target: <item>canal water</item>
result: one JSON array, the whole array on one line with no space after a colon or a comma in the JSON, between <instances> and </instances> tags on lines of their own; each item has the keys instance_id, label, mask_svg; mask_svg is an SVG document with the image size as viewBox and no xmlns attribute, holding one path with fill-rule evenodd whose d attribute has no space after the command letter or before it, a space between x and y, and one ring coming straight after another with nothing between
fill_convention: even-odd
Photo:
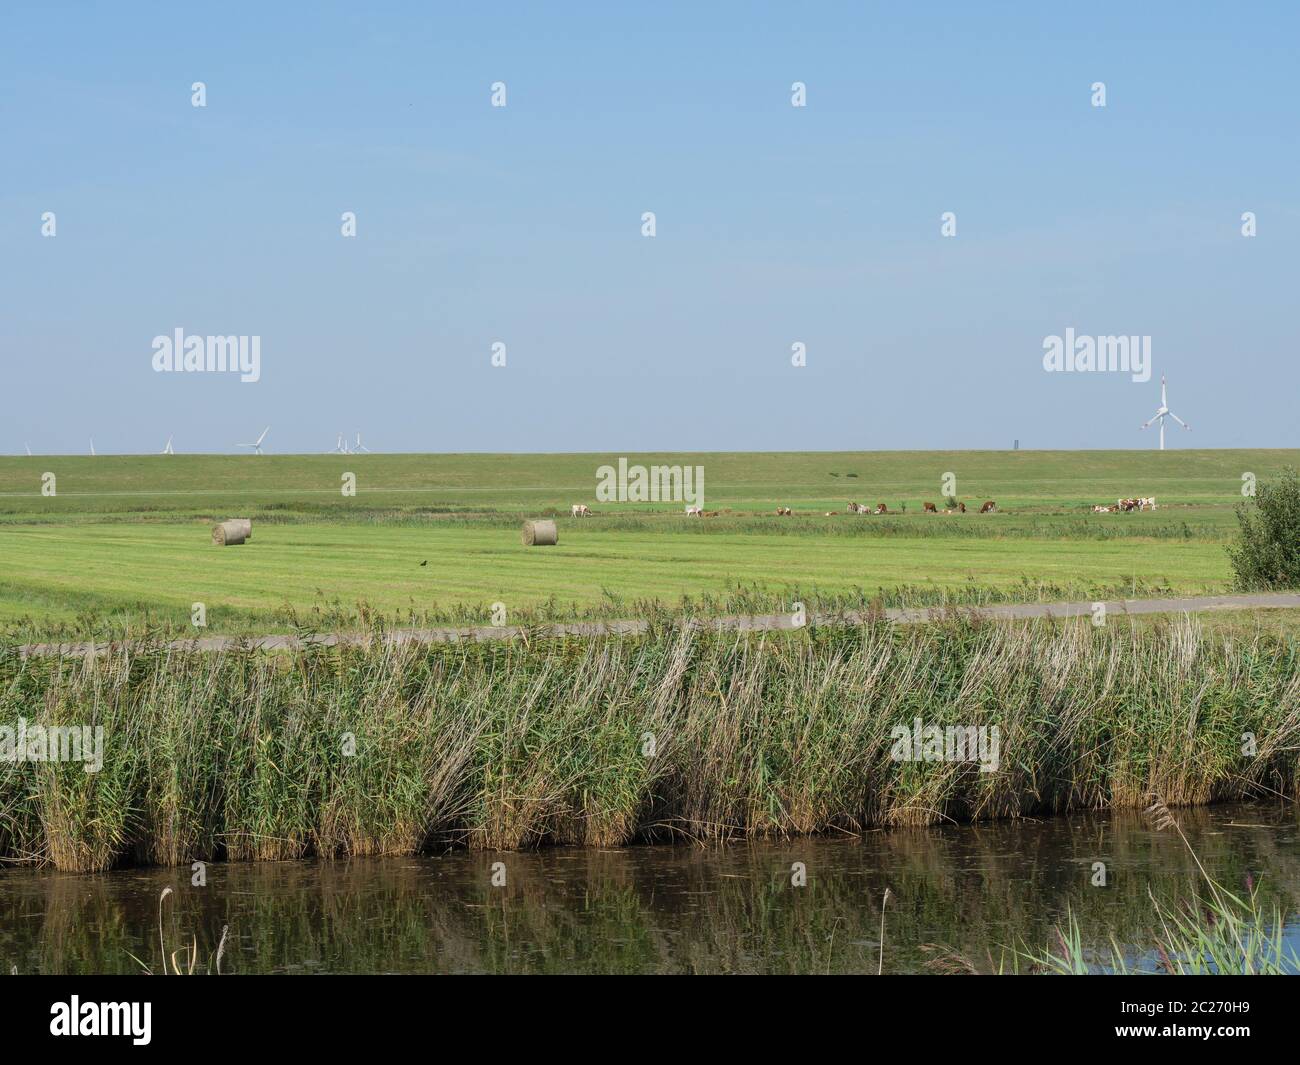
<instances>
[{"instance_id":1,"label":"canal water","mask_svg":"<svg viewBox=\"0 0 1300 1065\"><path fill-rule=\"evenodd\" d=\"M452 852L423 858L208 865L205 886L194 886L190 869L127 869L100 875L72 875L17 867L0 869L0 971L24 973L129 973L160 968L159 893L174 889L162 904L162 934L168 953L197 948L198 969L210 969L225 928L222 973L874 973L882 963L886 973L996 970L1016 944L1037 950L1056 944L1056 928L1074 914L1086 942L1104 946L1113 938L1140 958L1153 937L1153 897L1173 906L1202 887L1195 861L1175 832L1157 832L1141 814L1121 813L1001 823L868 832L864 836L718 845L648 845L612 850L555 848L527 853ZM1266 902L1278 901L1290 915L1300 911L1300 814L1290 804L1213 807L1175 812L1206 870L1229 889L1243 892L1250 878ZM1290 918L1285 938L1300 953L1300 917Z\"/></svg>"}]
</instances>

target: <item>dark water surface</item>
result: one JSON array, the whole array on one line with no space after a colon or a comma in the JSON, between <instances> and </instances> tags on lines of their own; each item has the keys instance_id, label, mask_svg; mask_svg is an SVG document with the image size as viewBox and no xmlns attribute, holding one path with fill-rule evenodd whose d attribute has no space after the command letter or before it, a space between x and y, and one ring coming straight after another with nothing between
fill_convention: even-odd
<instances>
[{"instance_id":1,"label":"dark water surface","mask_svg":"<svg viewBox=\"0 0 1300 1065\"><path fill-rule=\"evenodd\" d=\"M616 850L552 849L528 853L453 852L437 857L207 866L207 886L193 887L189 869L147 869L78 876L21 868L0 869L0 968L21 973L139 972L159 966L159 893L168 886L174 891L162 906L168 952L197 945L200 970L210 966L224 927L229 926L223 973L416 973L875 972L880 958L881 898L888 887L883 956L886 973L938 971L968 963L983 972L996 967L1007 945L1025 943L1038 950L1055 942L1054 927L1074 912L1086 942L1104 946L1112 936L1139 953L1150 941L1154 911L1148 892L1171 905L1202 887L1195 863L1176 833L1155 831L1140 814L1105 814L996 824L871 832L859 838L806 839L709 847L649 845ZM1248 875L1293 915L1300 907L1300 817L1293 805L1177 810L1179 821L1206 868L1229 889L1242 892ZM1092 887L1093 862L1107 865L1107 887ZM1286 939L1300 952L1300 918L1291 918ZM792 865L805 864L807 885L791 886ZM492 865L504 862L505 886L492 887Z\"/></svg>"}]
</instances>

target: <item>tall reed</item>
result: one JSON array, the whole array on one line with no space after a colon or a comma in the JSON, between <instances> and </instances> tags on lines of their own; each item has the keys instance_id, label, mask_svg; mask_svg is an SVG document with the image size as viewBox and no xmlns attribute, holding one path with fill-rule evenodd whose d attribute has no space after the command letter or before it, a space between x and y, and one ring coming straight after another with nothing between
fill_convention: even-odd
<instances>
[{"instance_id":1,"label":"tall reed","mask_svg":"<svg viewBox=\"0 0 1300 1065\"><path fill-rule=\"evenodd\" d=\"M1300 729L1300 673L1294 648L1267 634L1231 641L1209 635L1192 619L1157 625L1062 623L993 624L957 620L896 629L883 622L778 633L708 633L658 621L649 635L486 644L313 647L290 654L243 650L209 654L143 646L91 660L19 658L13 647L0 649L0 722L104 726L104 766L92 775L73 762L0 761L0 859L95 871L125 861L156 863L415 853L450 844L509 849L558 842L608 847L641 839L796 834L1142 804L1155 791L1173 805L1296 793ZM1000 730L1000 768L987 774L971 761L893 761L891 727L924 725L995 726Z\"/></svg>"}]
</instances>

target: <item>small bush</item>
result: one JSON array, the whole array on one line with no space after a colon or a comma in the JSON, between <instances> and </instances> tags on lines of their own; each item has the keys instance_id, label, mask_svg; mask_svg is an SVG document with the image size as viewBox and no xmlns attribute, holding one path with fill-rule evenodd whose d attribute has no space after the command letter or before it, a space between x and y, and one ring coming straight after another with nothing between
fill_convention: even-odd
<instances>
[{"instance_id":1,"label":"small bush","mask_svg":"<svg viewBox=\"0 0 1300 1065\"><path fill-rule=\"evenodd\" d=\"M1258 485L1255 500L1238 506L1239 534L1236 542L1228 549L1229 557L1239 587L1245 590L1300 587L1300 481L1294 468L1287 468L1276 482Z\"/></svg>"}]
</instances>

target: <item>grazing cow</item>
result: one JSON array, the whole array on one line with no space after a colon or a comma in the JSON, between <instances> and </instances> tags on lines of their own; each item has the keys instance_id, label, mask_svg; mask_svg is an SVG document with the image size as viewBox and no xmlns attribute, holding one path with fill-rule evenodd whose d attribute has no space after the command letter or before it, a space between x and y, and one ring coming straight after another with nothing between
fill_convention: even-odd
<instances>
[{"instance_id":1,"label":"grazing cow","mask_svg":"<svg viewBox=\"0 0 1300 1065\"><path fill-rule=\"evenodd\" d=\"M883 503L878 503L874 511L875 514L880 515L888 514L889 512L886 504L882 502Z\"/></svg>"},{"instance_id":2,"label":"grazing cow","mask_svg":"<svg viewBox=\"0 0 1300 1065\"><path fill-rule=\"evenodd\" d=\"M1121 499L1117 501L1117 505L1122 511L1156 509L1155 501L1154 497L1134 497L1136 498Z\"/></svg>"},{"instance_id":3,"label":"grazing cow","mask_svg":"<svg viewBox=\"0 0 1300 1065\"><path fill-rule=\"evenodd\" d=\"M788 507L777 507L775 513L779 516L792 516L792 509Z\"/></svg>"},{"instance_id":4,"label":"grazing cow","mask_svg":"<svg viewBox=\"0 0 1300 1065\"><path fill-rule=\"evenodd\" d=\"M995 512L997 508L996 501L988 500L981 507L979 513L983 514Z\"/></svg>"},{"instance_id":5,"label":"grazing cow","mask_svg":"<svg viewBox=\"0 0 1300 1065\"><path fill-rule=\"evenodd\" d=\"M959 502L957 505L958 512L963 513L967 513L967 508L964 502Z\"/></svg>"},{"instance_id":6,"label":"grazing cow","mask_svg":"<svg viewBox=\"0 0 1300 1065\"><path fill-rule=\"evenodd\" d=\"M938 513L936 505L931 502L925 502L923 505L923 513Z\"/></svg>"},{"instance_id":7,"label":"grazing cow","mask_svg":"<svg viewBox=\"0 0 1300 1065\"><path fill-rule=\"evenodd\" d=\"M571 508L571 515L576 518L590 516L591 512L588 506L583 504L574 504Z\"/></svg>"},{"instance_id":8,"label":"grazing cow","mask_svg":"<svg viewBox=\"0 0 1300 1065\"><path fill-rule=\"evenodd\" d=\"M687 506L685 509L685 517L701 517L703 513L701 506Z\"/></svg>"},{"instance_id":9,"label":"grazing cow","mask_svg":"<svg viewBox=\"0 0 1300 1065\"><path fill-rule=\"evenodd\" d=\"M868 508L851 500L847 505L847 512L856 514L867 512Z\"/></svg>"}]
</instances>

